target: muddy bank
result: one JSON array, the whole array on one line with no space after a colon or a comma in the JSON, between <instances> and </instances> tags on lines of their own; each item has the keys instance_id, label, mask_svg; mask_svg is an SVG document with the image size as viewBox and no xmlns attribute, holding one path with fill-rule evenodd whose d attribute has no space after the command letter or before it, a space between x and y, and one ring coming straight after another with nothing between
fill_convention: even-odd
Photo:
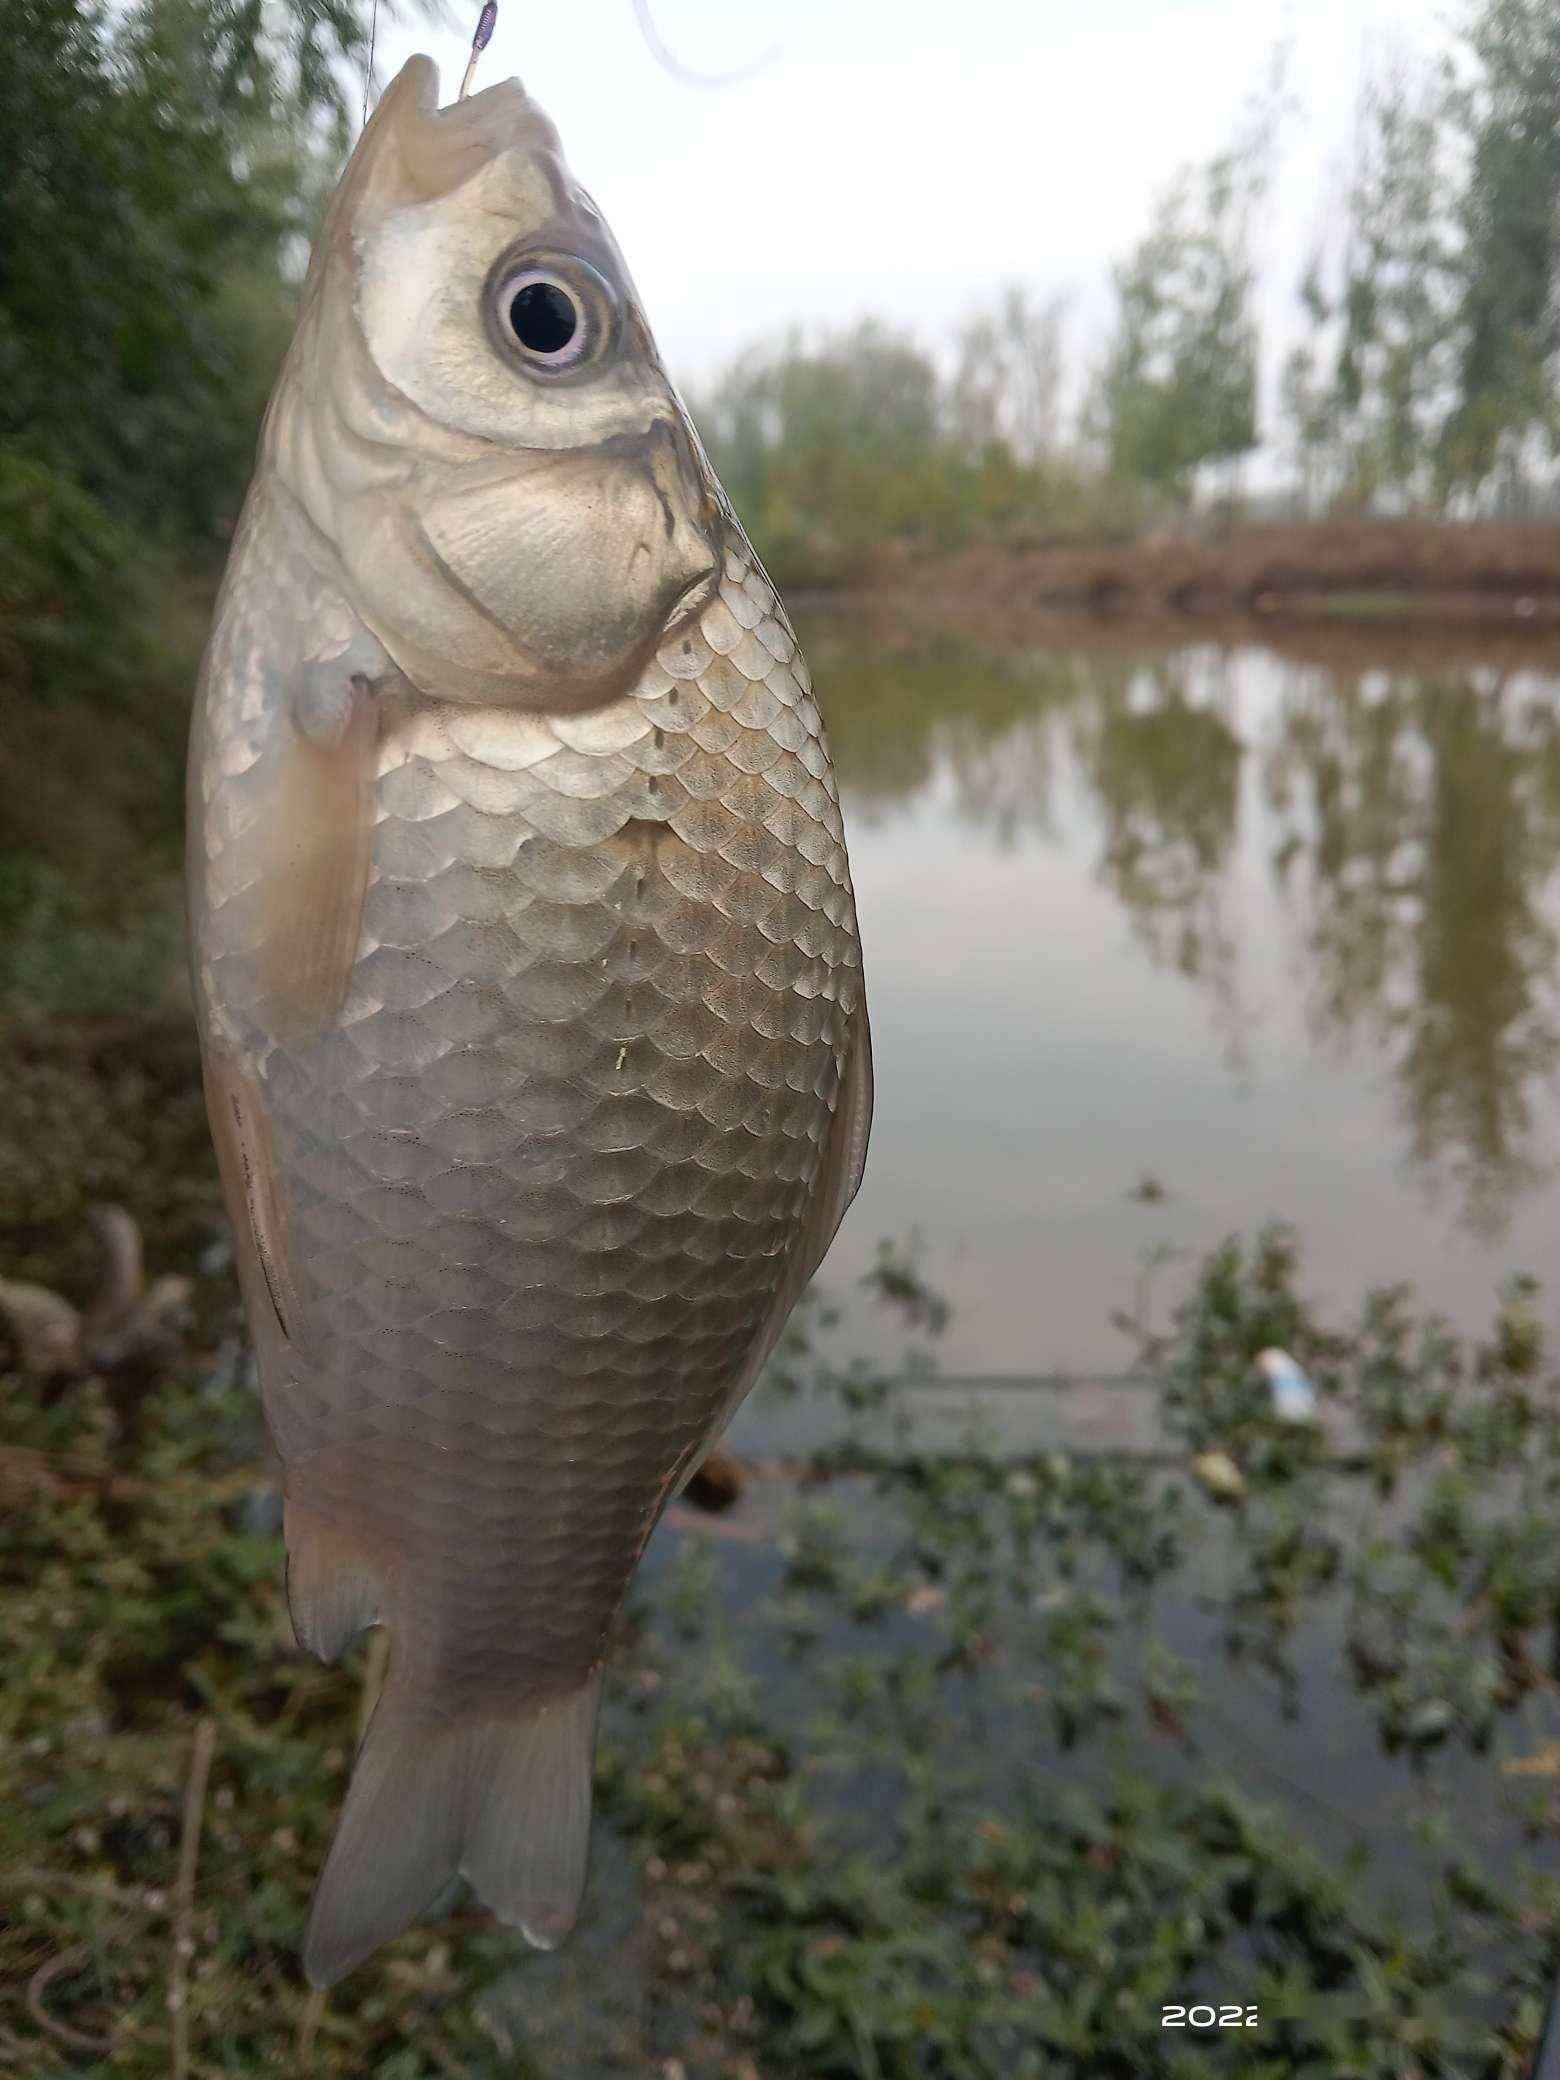
<instances>
[{"instance_id":1,"label":"muddy bank","mask_svg":"<svg viewBox=\"0 0 1560 2080\"><path fill-rule=\"evenodd\" d=\"M1202 625L1256 623L1266 630L1380 622L1560 636L1560 522L1472 523L1336 520L1203 532L1149 533L1118 542L982 546L939 558L906 553L875 572L871 591L904 602L918 618L1011 631L1037 617Z\"/></svg>"}]
</instances>

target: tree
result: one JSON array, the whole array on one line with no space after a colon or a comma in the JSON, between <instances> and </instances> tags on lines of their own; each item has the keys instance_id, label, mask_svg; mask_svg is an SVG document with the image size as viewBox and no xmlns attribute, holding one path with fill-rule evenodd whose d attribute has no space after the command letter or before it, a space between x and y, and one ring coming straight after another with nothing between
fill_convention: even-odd
<instances>
[{"instance_id":1,"label":"tree","mask_svg":"<svg viewBox=\"0 0 1560 2080\"><path fill-rule=\"evenodd\" d=\"M360 0L137 0L123 8L92 0L8 0L0 81L0 615L0 669L11 686L101 685L134 647L133 579L157 546L213 545L233 520L251 466L256 424L292 322L301 259L314 205L345 135L349 88L340 68L366 44Z\"/></svg>"},{"instance_id":2,"label":"tree","mask_svg":"<svg viewBox=\"0 0 1560 2080\"><path fill-rule=\"evenodd\" d=\"M1198 470L1209 463L1233 462L1257 445L1258 336L1251 308L1250 214L1254 191L1251 165L1234 152L1221 155L1200 171L1181 174L1162 198L1148 233L1113 277L1118 315L1097 388L1095 414L1113 475L1152 486L1181 501L1191 496Z\"/></svg>"},{"instance_id":3,"label":"tree","mask_svg":"<svg viewBox=\"0 0 1560 2080\"><path fill-rule=\"evenodd\" d=\"M1469 159L1460 212L1462 237L1455 406L1445 427L1444 468L1449 481L1476 493L1502 464L1513 478L1534 448L1553 454L1560 442L1554 390L1556 357L1560 350L1560 13L1550 0L1484 0L1466 39L1475 65L1457 100L1457 113Z\"/></svg>"},{"instance_id":4,"label":"tree","mask_svg":"<svg viewBox=\"0 0 1560 2080\"><path fill-rule=\"evenodd\" d=\"M292 293L287 264L301 227L309 154L296 123L279 108L223 101L219 41L206 15L180 0L151 0L119 17L86 0L29 0L12 10L0 83L0 445L58 473L121 516L156 532L209 532L229 515L247 470L257 415L289 322Z\"/></svg>"},{"instance_id":5,"label":"tree","mask_svg":"<svg viewBox=\"0 0 1560 2080\"><path fill-rule=\"evenodd\" d=\"M958 523L975 469L944 431L941 390L936 365L911 338L873 319L842 331L824 333L810 344L800 334L743 356L696 405L696 414L730 495L749 520L762 551L799 577L836 576L861 554L897 537L934 535Z\"/></svg>"},{"instance_id":6,"label":"tree","mask_svg":"<svg viewBox=\"0 0 1560 2080\"><path fill-rule=\"evenodd\" d=\"M994 309L973 314L958 334L956 370L948 393L947 416L951 433L965 448L977 452L1002 443L1019 462L1028 464L1054 459L1061 449L1060 403L1063 373L1062 331L1066 299L1056 295L1036 306L1022 285L1008 285Z\"/></svg>"},{"instance_id":7,"label":"tree","mask_svg":"<svg viewBox=\"0 0 1560 2080\"><path fill-rule=\"evenodd\" d=\"M1279 405L1281 422L1289 431L1303 509L1313 510L1330 496L1335 473L1341 413L1337 387L1326 370L1327 353L1326 330L1333 308L1323 282L1324 256L1319 251L1312 258L1299 287L1299 300L1309 328L1286 357L1280 378Z\"/></svg>"},{"instance_id":8,"label":"tree","mask_svg":"<svg viewBox=\"0 0 1560 2080\"><path fill-rule=\"evenodd\" d=\"M1300 291L1309 330L1286 362L1281 395L1310 499L1366 506L1383 497L1398 505L1426 502L1438 493L1438 440L1446 404L1452 329L1455 240L1449 219L1445 82L1439 74L1396 53L1369 69L1359 91L1353 152L1335 257L1322 250L1314 256Z\"/></svg>"},{"instance_id":9,"label":"tree","mask_svg":"<svg viewBox=\"0 0 1560 2080\"><path fill-rule=\"evenodd\" d=\"M1184 503L1194 496L1199 472L1209 465L1226 464L1233 482L1241 459L1258 445L1259 337L1252 305L1255 276L1253 249L1259 214L1268 191L1282 127L1293 103L1287 84L1288 49L1281 43L1241 115L1229 144L1205 163L1182 169L1158 200L1147 234L1112 276L1117 308L1114 329L1088 401L1085 421L1117 479L1138 482Z\"/></svg>"}]
</instances>

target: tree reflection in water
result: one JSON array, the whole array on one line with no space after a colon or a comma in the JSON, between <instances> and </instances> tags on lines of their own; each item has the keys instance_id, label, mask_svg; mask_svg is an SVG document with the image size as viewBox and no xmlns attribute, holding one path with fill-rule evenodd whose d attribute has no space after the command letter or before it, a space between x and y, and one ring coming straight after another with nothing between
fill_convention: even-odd
<instances>
[{"instance_id":1,"label":"tree reflection in water","mask_svg":"<svg viewBox=\"0 0 1560 2080\"><path fill-rule=\"evenodd\" d=\"M809 661L826 701L832 753L850 788L852 819L871 826L944 782L958 820L990 830L1004 848L1024 834L1055 836L1052 811L1062 718L1090 697L1087 662L1069 654L1041 652L991 656L948 642L906 649L840 642L825 631L804 630Z\"/></svg>"},{"instance_id":2,"label":"tree reflection in water","mask_svg":"<svg viewBox=\"0 0 1560 2080\"><path fill-rule=\"evenodd\" d=\"M1535 1102L1560 1065L1560 1006L1556 1002L1553 884L1560 857L1560 734L1553 683L1533 676L1472 671L1430 680L1392 672L1346 675L1294 672L1265 765L1269 801L1286 832L1277 864L1302 909L1315 1029L1338 1043L1361 1035L1384 1049L1392 1062L1411 1163L1428 1186L1455 1191L1465 1224L1487 1238L1500 1234L1518 1197L1553 1177L1555 1165L1536 1149Z\"/></svg>"},{"instance_id":3,"label":"tree reflection in water","mask_svg":"<svg viewBox=\"0 0 1560 2080\"><path fill-rule=\"evenodd\" d=\"M1012 846L1028 838L1064 843L1067 807L1080 804L1099 831L1093 867L1148 955L1209 995L1231 1064L1244 1062L1251 1044L1240 992L1242 946L1233 897L1238 856L1262 854L1300 940L1308 1022L1317 1045L1379 1048L1389 1066L1410 1169L1430 1196L1452 1194L1460 1220L1487 1240L1498 1236L1519 1199L1555 1175L1555 1160L1540 1144L1539 1104L1560 1082L1556 866L1560 866L1560 717L1555 680L1528 669L1408 671L1393 663L1387 634L1380 669L1286 663L1258 650L1075 648L993 655L944 641L926 648L842 641L827 626L808 634L854 819L869 825L939 792L957 820ZM1254 786L1241 794L1248 751Z\"/></svg>"},{"instance_id":4,"label":"tree reflection in water","mask_svg":"<svg viewBox=\"0 0 1560 2080\"><path fill-rule=\"evenodd\" d=\"M1238 946L1226 917L1229 873L1238 833L1242 743L1235 726L1236 682L1228 655L1179 652L1114 664L1094 658L1089 697L1074 712L1073 742L1079 769L1103 826L1103 844L1095 871L1126 911L1137 937L1153 958L1210 993L1232 1066L1243 1065L1246 1052L1238 989Z\"/></svg>"}]
</instances>

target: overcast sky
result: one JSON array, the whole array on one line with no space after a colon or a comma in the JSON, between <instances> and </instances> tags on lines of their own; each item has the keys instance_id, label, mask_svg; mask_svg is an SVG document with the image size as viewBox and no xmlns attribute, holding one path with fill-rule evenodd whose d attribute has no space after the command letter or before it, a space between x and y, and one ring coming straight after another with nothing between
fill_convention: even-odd
<instances>
[{"instance_id":1,"label":"overcast sky","mask_svg":"<svg viewBox=\"0 0 1560 2080\"><path fill-rule=\"evenodd\" d=\"M694 381L744 344L800 321L840 322L870 311L910 324L930 343L944 337L966 310L1009 280L1072 292L1072 352L1081 358L1103 325L1108 264L1142 232L1154 194L1179 165L1221 146L1281 37L1292 44L1291 82L1304 111L1288 128L1267 247L1272 321L1285 325L1292 286L1329 203L1368 38L1395 37L1425 51L1444 46L1452 0L822 0L652 0L658 31L685 67L717 73L779 48L758 73L715 91L685 85L656 63L625 0L504 0L478 85L516 73L559 125L570 164L612 223L674 372ZM379 72L385 79L416 49L436 57L446 100L457 91L477 6L447 32L379 25Z\"/></svg>"}]
</instances>

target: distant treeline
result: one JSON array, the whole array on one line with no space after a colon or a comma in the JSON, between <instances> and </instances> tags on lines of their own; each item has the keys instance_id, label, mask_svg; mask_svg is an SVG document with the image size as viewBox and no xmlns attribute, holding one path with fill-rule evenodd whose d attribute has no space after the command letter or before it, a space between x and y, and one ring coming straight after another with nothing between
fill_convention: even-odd
<instances>
[{"instance_id":1,"label":"distant treeline","mask_svg":"<svg viewBox=\"0 0 1560 2080\"><path fill-rule=\"evenodd\" d=\"M874 322L821 339L797 335L745 356L696 400L696 413L735 499L773 560L790 573L840 577L895 537L934 543L1013 529L1046 537L1099 533L1239 500L1245 462L1263 445L1287 463L1286 512L1522 513L1549 508L1560 429L1560 7L1552 0L1476 0L1454 53L1433 63L1400 48L1374 58L1359 88L1347 168L1322 206L1328 227L1295 290L1280 381L1268 386L1258 308L1262 247L1290 105L1281 58L1245 110L1232 140L1209 160L1183 169L1158 199L1145 235L1112 270L1113 322L1090 366L1067 366L1063 299L1037 302L1015 287L940 351ZM1277 390L1277 410L1263 414L1264 387Z\"/></svg>"},{"instance_id":2,"label":"distant treeline","mask_svg":"<svg viewBox=\"0 0 1560 2080\"><path fill-rule=\"evenodd\" d=\"M693 401L720 470L760 546L787 576L839 580L902 544L1118 532L1239 494L1243 463L1260 443L1289 455L1299 509L1513 511L1543 493L1560 435L1560 13L1554 0L1474 0L1459 45L1437 66L1400 54L1371 66L1360 93L1349 169L1299 293L1300 322L1272 423L1263 424L1257 264L1288 105L1280 67L1254 96L1227 147L1171 182L1138 246L1113 270L1113 323L1091 365L1066 365L1063 304L1013 290L933 347L877 323L752 350ZM43 692L140 672L167 568L213 560L237 512L262 402L290 324L304 253L351 129L344 82L362 77L368 37L367 0L279 0L263 8L217 0L9 0L0 80L0 686Z\"/></svg>"},{"instance_id":3,"label":"distant treeline","mask_svg":"<svg viewBox=\"0 0 1560 2080\"><path fill-rule=\"evenodd\" d=\"M735 507L777 575L793 583L832 583L865 574L895 543L952 547L981 535L1043 532L1073 534L1130 526L1153 502L1081 451L1061 418L1062 308L1012 288L994 311L972 317L960 337L951 374L916 340L873 319L811 341L796 333L772 347L751 349L691 401L694 416Z\"/></svg>"}]
</instances>

